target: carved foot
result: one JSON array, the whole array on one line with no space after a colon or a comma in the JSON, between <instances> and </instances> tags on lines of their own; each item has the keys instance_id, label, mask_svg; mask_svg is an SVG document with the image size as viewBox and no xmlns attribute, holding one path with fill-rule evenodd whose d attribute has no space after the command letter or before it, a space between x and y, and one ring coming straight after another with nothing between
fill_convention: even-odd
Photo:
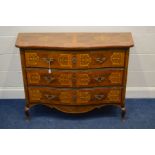
<instances>
[{"instance_id":1,"label":"carved foot","mask_svg":"<svg viewBox=\"0 0 155 155\"><path fill-rule=\"evenodd\" d=\"M122 107L121 110L121 116L123 120L125 117L126 112L126 108L124 107Z\"/></svg>"},{"instance_id":2,"label":"carved foot","mask_svg":"<svg viewBox=\"0 0 155 155\"><path fill-rule=\"evenodd\" d=\"M26 120L29 120L30 118L29 109L30 108L26 106L25 109L25 114Z\"/></svg>"}]
</instances>

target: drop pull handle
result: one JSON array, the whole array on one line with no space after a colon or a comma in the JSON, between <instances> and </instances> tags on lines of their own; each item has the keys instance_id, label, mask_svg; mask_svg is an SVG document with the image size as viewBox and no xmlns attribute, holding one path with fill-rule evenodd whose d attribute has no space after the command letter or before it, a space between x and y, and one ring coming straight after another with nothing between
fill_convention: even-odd
<instances>
[{"instance_id":1,"label":"drop pull handle","mask_svg":"<svg viewBox=\"0 0 155 155\"><path fill-rule=\"evenodd\" d=\"M95 99L100 100L101 100L105 98L105 95L95 95Z\"/></svg>"},{"instance_id":2,"label":"drop pull handle","mask_svg":"<svg viewBox=\"0 0 155 155\"><path fill-rule=\"evenodd\" d=\"M51 61L47 62L49 63L48 69L48 73L51 74L52 70L51 69Z\"/></svg>"},{"instance_id":3,"label":"drop pull handle","mask_svg":"<svg viewBox=\"0 0 155 155\"><path fill-rule=\"evenodd\" d=\"M94 80L98 81L96 82L101 82L105 80L105 77L101 76L103 77L95 77Z\"/></svg>"},{"instance_id":4,"label":"drop pull handle","mask_svg":"<svg viewBox=\"0 0 155 155\"><path fill-rule=\"evenodd\" d=\"M49 100L52 100L56 98L56 96L51 94L47 94L43 95Z\"/></svg>"},{"instance_id":5,"label":"drop pull handle","mask_svg":"<svg viewBox=\"0 0 155 155\"><path fill-rule=\"evenodd\" d=\"M51 64L54 60L54 58L43 58L43 62L44 60L47 64L48 62L48 72L50 75L52 71L51 67Z\"/></svg>"},{"instance_id":6,"label":"drop pull handle","mask_svg":"<svg viewBox=\"0 0 155 155\"><path fill-rule=\"evenodd\" d=\"M51 76L44 76L44 79L49 83L53 82L55 79L55 77L50 75Z\"/></svg>"},{"instance_id":7,"label":"drop pull handle","mask_svg":"<svg viewBox=\"0 0 155 155\"><path fill-rule=\"evenodd\" d=\"M101 64L105 62L106 61L106 57L97 57L96 59L96 63L97 62Z\"/></svg>"}]
</instances>

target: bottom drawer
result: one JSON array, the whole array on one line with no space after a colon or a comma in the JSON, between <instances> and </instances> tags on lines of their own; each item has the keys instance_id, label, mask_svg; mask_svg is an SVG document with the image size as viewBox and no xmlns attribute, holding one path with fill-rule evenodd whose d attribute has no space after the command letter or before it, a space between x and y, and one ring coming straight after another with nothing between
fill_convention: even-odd
<instances>
[{"instance_id":1,"label":"bottom drawer","mask_svg":"<svg viewBox=\"0 0 155 155\"><path fill-rule=\"evenodd\" d=\"M123 88L102 88L84 89L57 89L42 87L32 87L28 88L29 93L29 97L30 103L34 103L39 102L47 104L60 105L89 105L94 104L113 103L121 103L122 98L122 94Z\"/></svg>"}]
</instances>

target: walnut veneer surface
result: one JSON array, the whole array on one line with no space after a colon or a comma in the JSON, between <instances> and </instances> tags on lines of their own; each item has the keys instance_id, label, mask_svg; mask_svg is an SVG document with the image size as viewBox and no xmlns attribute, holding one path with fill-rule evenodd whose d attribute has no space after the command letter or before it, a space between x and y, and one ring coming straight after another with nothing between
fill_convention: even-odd
<instances>
[{"instance_id":1,"label":"walnut veneer surface","mask_svg":"<svg viewBox=\"0 0 155 155\"><path fill-rule=\"evenodd\" d=\"M125 96L127 76L129 49L133 44L131 33L19 33L16 43L16 46L20 48L21 59L23 76L26 99L26 113L28 112L29 108L35 105L40 104L55 108L61 111L69 113L80 113L85 112L107 105L115 105L122 108L122 113L125 114Z\"/></svg>"}]
</instances>

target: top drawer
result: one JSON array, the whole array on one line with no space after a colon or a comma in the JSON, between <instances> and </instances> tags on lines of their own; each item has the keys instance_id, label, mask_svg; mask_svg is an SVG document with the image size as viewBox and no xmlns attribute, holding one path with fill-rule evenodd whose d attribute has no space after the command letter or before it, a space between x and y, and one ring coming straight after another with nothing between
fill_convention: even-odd
<instances>
[{"instance_id":1,"label":"top drawer","mask_svg":"<svg viewBox=\"0 0 155 155\"><path fill-rule=\"evenodd\" d=\"M26 67L38 67L47 68L66 69L83 69L94 68L113 67L124 67L125 61L125 51L123 50L114 50L106 49L108 50L89 51L76 51L72 52L66 51L52 51L44 50L46 51L40 50L27 50L25 51L25 55Z\"/></svg>"}]
</instances>

